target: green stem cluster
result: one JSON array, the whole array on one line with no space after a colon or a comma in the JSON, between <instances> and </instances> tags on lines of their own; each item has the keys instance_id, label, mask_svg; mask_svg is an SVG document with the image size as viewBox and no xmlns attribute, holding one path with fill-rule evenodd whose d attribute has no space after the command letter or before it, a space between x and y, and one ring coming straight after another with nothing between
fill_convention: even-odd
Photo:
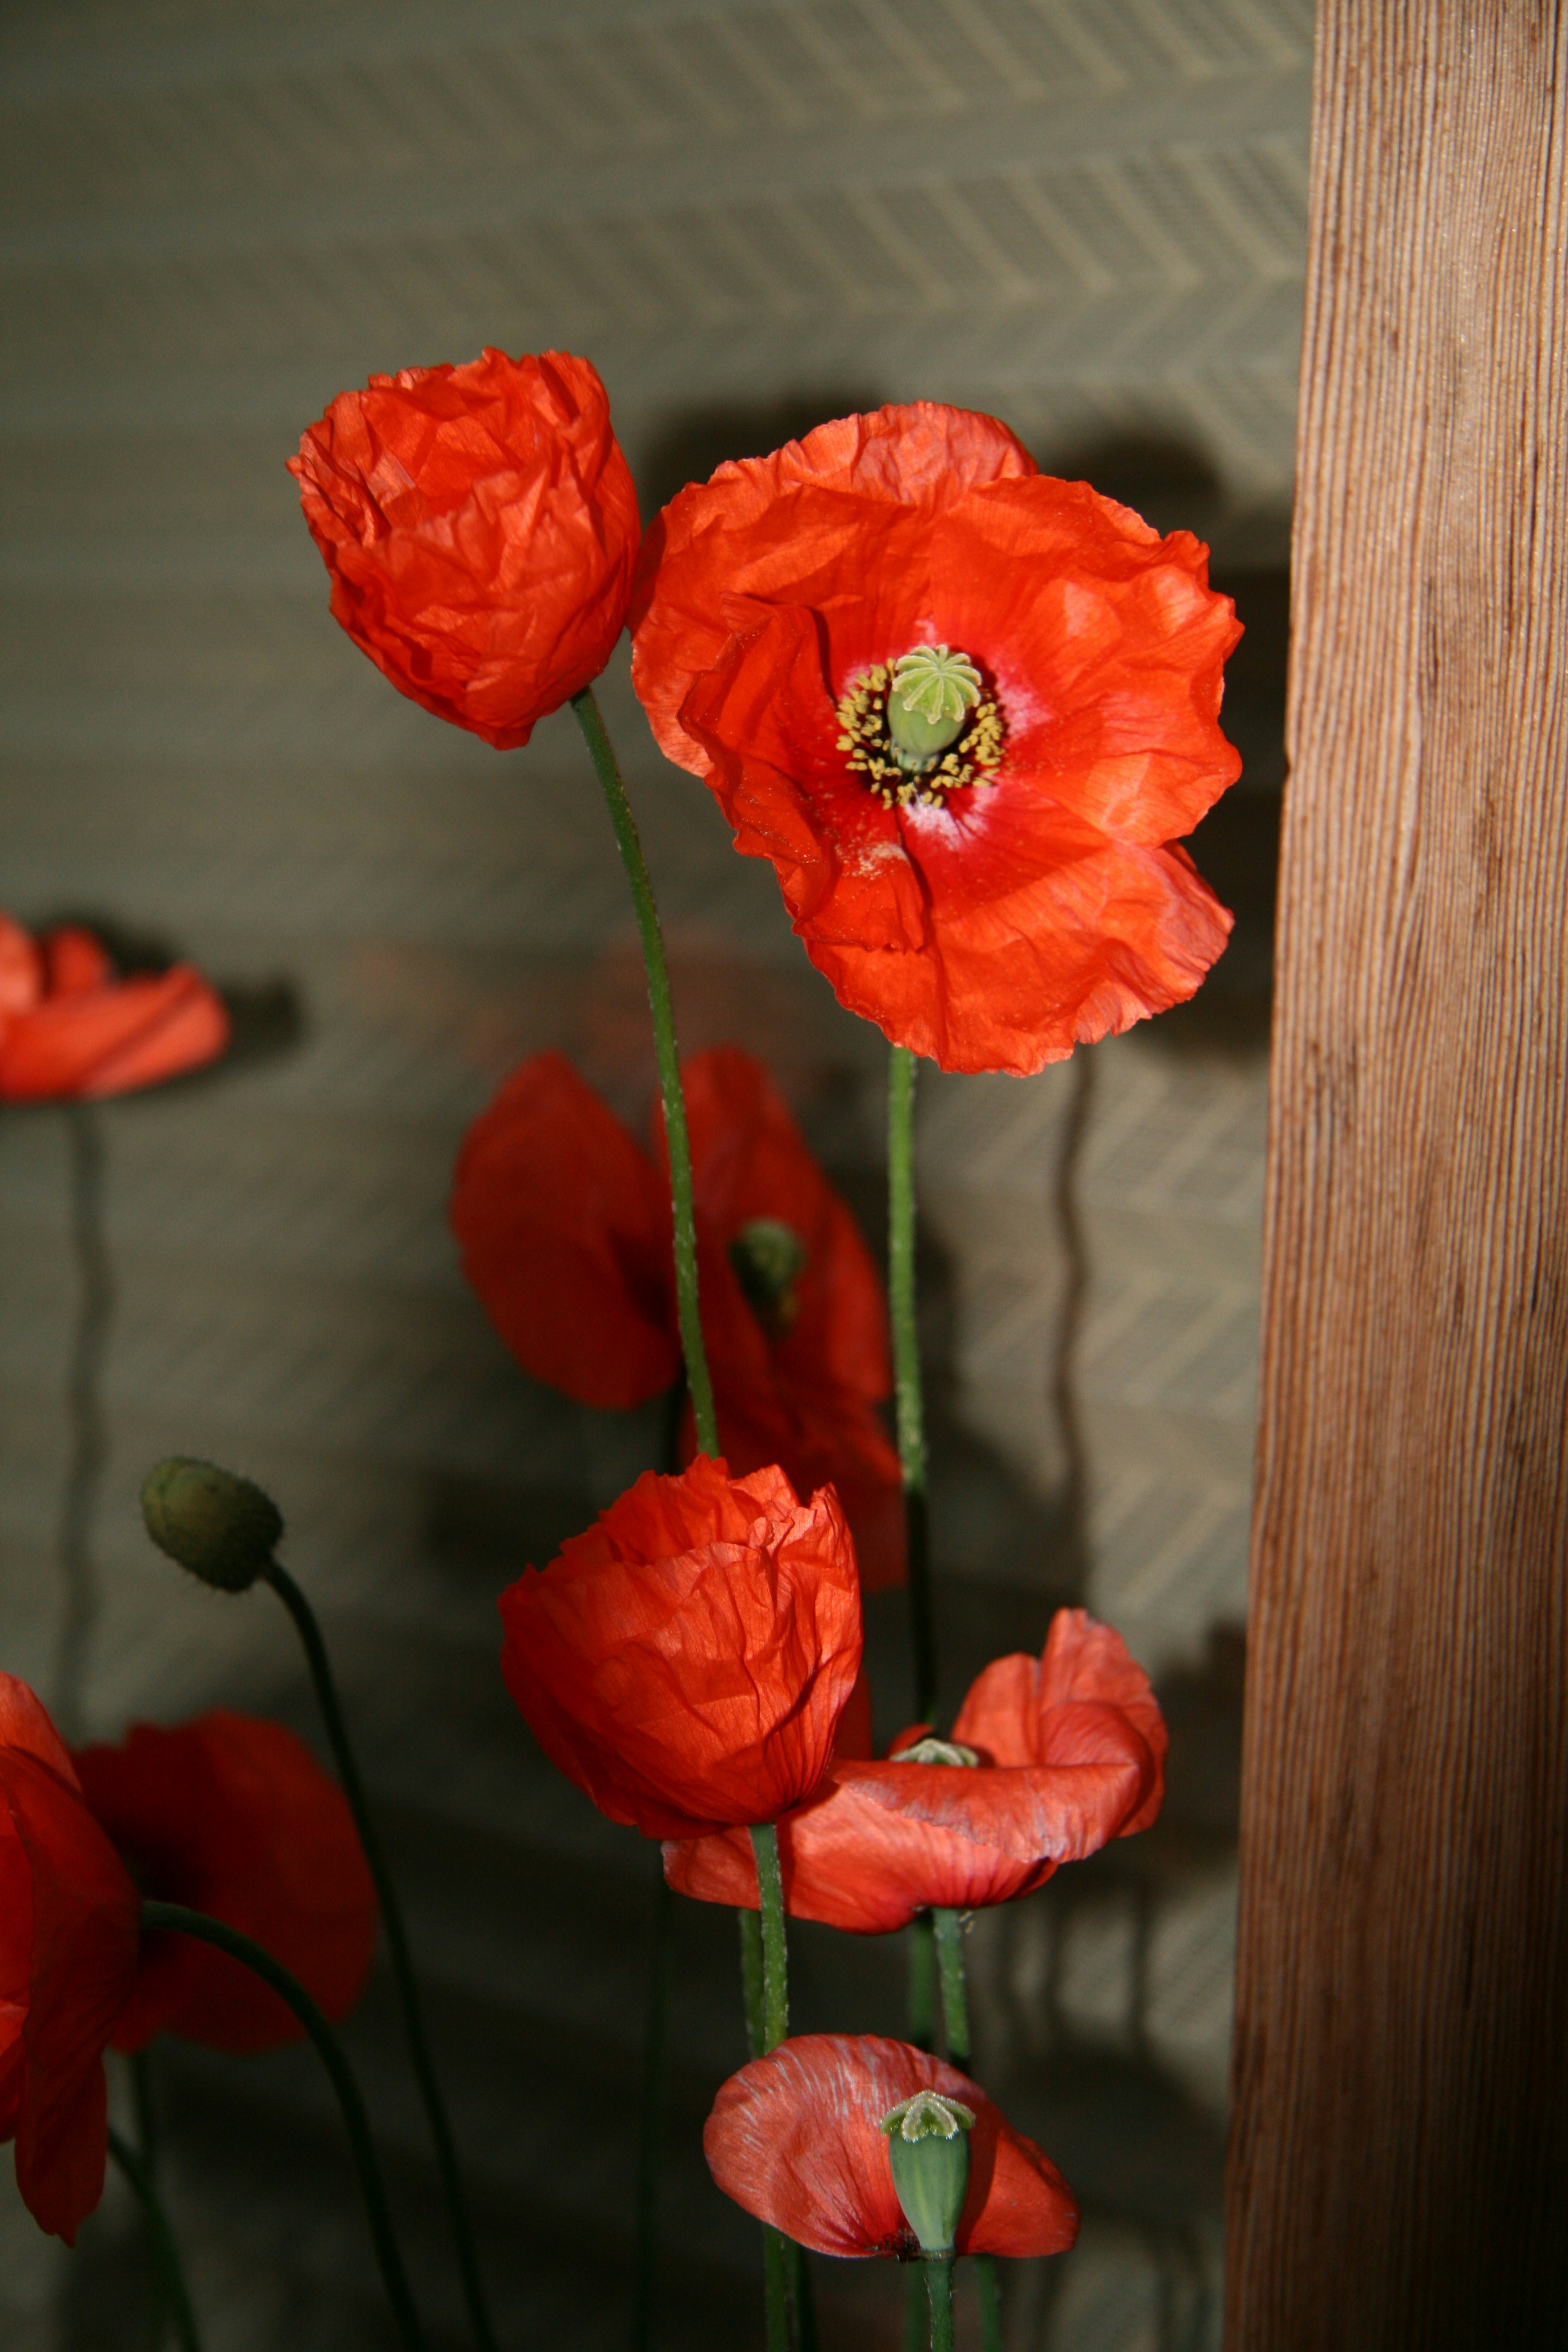
<instances>
[{"instance_id":1,"label":"green stem cluster","mask_svg":"<svg viewBox=\"0 0 1568 2352\"><path fill-rule=\"evenodd\" d=\"M151 2164L110 2125L108 2136L109 2152L141 2203L157 2286L154 2324L164 2312L171 2315L182 2352L201 2352L200 2338L175 2241L153 2181Z\"/></svg>"},{"instance_id":2,"label":"green stem cluster","mask_svg":"<svg viewBox=\"0 0 1568 2352\"><path fill-rule=\"evenodd\" d=\"M321 2059L338 2097L387 2295L406 2352L426 2352L426 2344L396 2237L362 2094L343 2051L318 2005L299 1981L258 1943L229 1925L182 1906L147 1899L142 1906L141 1922L143 1933L178 1932L214 1946L247 1966L286 2002L305 2030Z\"/></svg>"},{"instance_id":3,"label":"green stem cluster","mask_svg":"<svg viewBox=\"0 0 1568 2352\"><path fill-rule=\"evenodd\" d=\"M674 1257L678 1320L699 1451L714 1457L719 1452L716 1413L700 1316L691 1163L667 961L650 877L619 767L591 686L572 698L572 704L605 796L632 897L647 977L664 1117L674 1226Z\"/></svg>"},{"instance_id":4,"label":"green stem cluster","mask_svg":"<svg viewBox=\"0 0 1568 2352\"><path fill-rule=\"evenodd\" d=\"M295 1580L275 1559L262 1572L291 1616L303 1646L328 1739L377 1895L407 2046L432 2138L470 2323L479 2352L498 2352L471 2229L453 2135L434 2063L401 1906L368 1802L323 1637L310 1604Z\"/></svg>"}]
</instances>

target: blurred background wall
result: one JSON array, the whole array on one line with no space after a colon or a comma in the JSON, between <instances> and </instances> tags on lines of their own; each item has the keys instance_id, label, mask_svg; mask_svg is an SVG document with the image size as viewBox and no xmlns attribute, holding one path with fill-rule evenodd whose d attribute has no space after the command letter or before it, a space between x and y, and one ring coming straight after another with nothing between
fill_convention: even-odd
<instances>
[{"instance_id":1,"label":"blurred background wall","mask_svg":"<svg viewBox=\"0 0 1568 2352\"><path fill-rule=\"evenodd\" d=\"M500 758L402 701L337 631L282 461L326 401L376 369L560 344L601 368L648 510L719 461L888 398L938 397L994 411L1055 469L1209 538L1249 635L1234 660L1226 719L1247 761L1194 852L1239 919L1232 948L1192 1007L1028 1081L931 1078L920 1138L937 1537L950 1707L987 1656L1038 1644L1058 1601L1079 1599L1115 1622L1158 1676L1175 1737L1165 1821L973 1935L982 2073L1083 2195L1080 2249L1016 2267L1011 2352L1195 2352L1214 2340L1274 845L1311 32L1307 0L10 0L3 28L5 667L0 903L31 924L68 914L99 923L124 954L188 954L234 995L237 1051L216 1074L95 1113L114 1306L103 1358L108 1449L69 1627L58 1530L72 1446L69 1120L47 1108L0 1120L0 1662L36 1682L81 1736L225 1700L281 1714L314 1735L282 1612L265 1595L231 1602L188 1585L142 1536L135 1492L167 1451L246 1468L277 1494L290 1524L287 1559L321 1601L389 1819L510 2345L624 2343L649 1854L601 1821L532 1751L496 1675L495 1594L526 1559L543 1560L650 1457L647 1423L574 1408L530 1385L466 1292L442 1213L462 1126L518 1057L546 1044L640 1120L652 1089L640 971L604 814L569 719ZM312 2066L163 2054L173 2198L215 2352L385 2342L340 2146ZM769 1057L819 1152L876 1235L880 1212L881 1041L840 1011L792 940L770 871L739 858L701 786L661 765L617 663L607 692L670 932L683 1044L734 1040ZM710 2188L697 2133L715 2085L743 2054L724 1916L681 1906L663 2343L746 2343L760 2336L752 2232ZM0 2328L16 2352L88 2352L138 2341L135 2234L112 2192L73 2257L0 2194ZM462 2342L427 2172L380 1979L353 2027L441 2343ZM899 2030L901 1955L802 1936L795 2019L800 2026ZM897 2339L896 2281L885 2267L818 2264L826 2343ZM879 1606L884 1732L905 1719L897 1604Z\"/></svg>"}]
</instances>

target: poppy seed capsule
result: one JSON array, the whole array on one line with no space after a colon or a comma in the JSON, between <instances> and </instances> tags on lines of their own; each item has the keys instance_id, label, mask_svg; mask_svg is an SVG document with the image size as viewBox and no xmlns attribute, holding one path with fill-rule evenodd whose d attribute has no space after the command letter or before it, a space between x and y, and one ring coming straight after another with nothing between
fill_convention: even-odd
<instances>
[{"instance_id":1,"label":"poppy seed capsule","mask_svg":"<svg viewBox=\"0 0 1568 2352\"><path fill-rule=\"evenodd\" d=\"M247 1591L265 1570L283 1532L284 1520L271 1499L251 1481L202 1460L174 1456L156 1465L144 1482L141 1496L144 1524L153 1543L169 1557L215 1588L236 1593Z\"/></svg>"},{"instance_id":2,"label":"poppy seed capsule","mask_svg":"<svg viewBox=\"0 0 1568 2352\"><path fill-rule=\"evenodd\" d=\"M967 2189L971 2157L967 2135L975 2123L974 2112L954 2098L924 2089L896 2105L881 2120L879 2128L887 2135L893 2182L901 2209L924 2254L952 2256Z\"/></svg>"}]
</instances>

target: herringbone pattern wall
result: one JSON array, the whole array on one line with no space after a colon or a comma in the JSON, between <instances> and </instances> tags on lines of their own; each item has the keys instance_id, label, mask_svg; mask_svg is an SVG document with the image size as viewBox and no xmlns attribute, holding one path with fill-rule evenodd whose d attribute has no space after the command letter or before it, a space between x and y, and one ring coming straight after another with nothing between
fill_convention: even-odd
<instances>
[{"instance_id":1,"label":"herringbone pattern wall","mask_svg":"<svg viewBox=\"0 0 1568 2352\"><path fill-rule=\"evenodd\" d=\"M1310 16L1304 0L14 0L1 29L0 165L7 181L0 435L5 462L0 906L111 925L132 945L197 955L242 1000L241 1050L226 1070L99 1114L116 1292L103 1372L110 1441L94 1522L96 1615L80 1672L63 1655L58 1527L76 1278L68 1244L68 1128L51 1110L0 1122L0 1658L97 1733L226 1699L312 1724L294 1651L261 1599L230 1604L187 1587L141 1538L133 1494L149 1461L170 1449L250 1469L279 1494L289 1558L325 1609L410 1895L510 2346L624 2343L647 1859L537 1761L496 1675L495 1594L647 1461L643 1423L581 1412L531 1388L467 1295L442 1221L458 1133L521 1054L552 1044L629 1116L645 1113L651 1076L645 1010L615 853L571 728L503 760L400 701L336 631L282 466L296 437L342 385L376 368L558 343L590 353L608 383L647 499L726 457L885 398L930 394L1005 415L1047 461L1211 535L1250 626L1226 709L1248 773L1198 850L1242 917L1236 942L1198 1007L1034 1081L932 1079L921 1102L928 1340L950 1701L998 1649L1038 1644L1050 1606L1086 1598L1161 1675L1177 1740L1171 1813L1163 1826L975 1930L984 2066L1081 2190L1082 2248L1064 2263L1018 2267L1008 2304L1011 2352L1196 2352L1213 2338L1281 650ZM309 2352L386 2339L334 2126L310 2066L166 2054L173 2193L214 2352ZM631 772L669 929L684 1042L737 1039L767 1057L871 1231L879 1214L880 1040L841 1013L802 961L765 869L737 859L701 788L660 765L618 670L606 700ZM663 2343L745 2343L759 2334L751 2233L711 2189L694 2152L707 2102L740 2053L728 1922L684 1906ZM114 2198L67 2257L0 2195L0 2332L19 2352L98 2352L138 2340L134 2235ZM379 1984L353 2028L443 2349L464 2341ZM802 1937L799 2021L898 2030L899 1956ZM827 2346L898 2338L894 2282L878 2267L820 2265ZM887 1728L901 1720L897 1606L876 1623Z\"/></svg>"}]
</instances>

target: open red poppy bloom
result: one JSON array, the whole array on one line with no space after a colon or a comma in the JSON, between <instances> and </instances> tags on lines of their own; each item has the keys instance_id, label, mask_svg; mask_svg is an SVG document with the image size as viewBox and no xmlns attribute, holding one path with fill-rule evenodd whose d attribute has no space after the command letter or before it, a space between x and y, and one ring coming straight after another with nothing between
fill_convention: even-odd
<instances>
[{"instance_id":1,"label":"open red poppy bloom","mask_svg":"<svg viewBox=\"0 0 1568 2352\"><path fill-rule=\"evenodd\" d=\"M762 1063L734 1047L696 1055L682 1067L692 1157L702 1317L725 1458L738 1474L777 1463L801 1495L832 1482L849 1518L867 1589L896 1583L903 1573L903 1527L899 1461L875 1406L891 1389L885 1297L877 1270L847 1207L816 1164ZM629 1408L668 1390L680 1374L667 1177L559 1054L545 1053L517 1068L468 1132L457 1167L450 1213L468 1276L509 1347L530 1374L594 1407ZM662 1122L656 1115L655 1139L662 1161Z\"/></svg>"},{"instance_id":2,"label":"open red poppy bloom","mask_svg":"<svg viewBox=\"0 0 1568 2352\"><path fill-rule=\"evenodd\" d=\"M858 1676L862 1643L858 1581L849 1532L831 1488L802 1504L776 1467L731 1479L724 1464L701 1455L679 1478L646 1474L542 1572L531 1569L501 1595L503 1678L544 1752L610 1818L657 1837L689 1835L710 1826L769 1822L817 1787L828 1765L837 1725Z\"/></svg>"},{"instance_id":3,"label":"open red poppy bloom","mask_svg":"<svg viewBox=\"0 0 1568 2352\"><path fill-rule=\"evenodd\" d=\"M1241 768L1217 725L1224 661L1239 633L1230 601L1208 591L1205 549L1187 532L1161 535L1089 486L1046 478L1007 428L984 416L923 402L825 425L767 458L731 463L677 497L647 533L632 604L634 680L663 751L710 784L744 854L773 861L795 929L842 1002L900 1044L950 1069L1028 1072L1192 994L1225 944L1230 920L1173 840L1189 832Z\"/></svg>"},{"instance_id":4,"label":"open red poppy bloom","mask_svg":"<svg viewBox=\"0 0 1568 2352\"><path fill-rule=\"evenodd\" d=\"M816 1796L779 1820L778 1839L786 1907L794 1915L865 1935L892 1932L929 1906L975 1909L1032 1893L1064 1862L1084 1859L1111 1839L1149 1826L1163 1802L1166 1730L1152 1687L1116 1633L1078 1610L1061 1610L1053 1622L1041 1659L1010 1655L989 1665L973 1685L947 1742L932 1741L924 1725L902 1734L887 1761L837 1760ZM668 1884L695 1898L756 1909L756 1871L747 1839L724 1832L664 1847Z\"/></svg>"},{"instance_id":5,"label":"open red poppy bloom","mask_svg":"<svg viewBox=\"0 0 1568 2352\"><path fill-rule=\"evenodd\" d=\"M340 394L288 464L299 481L305 518L331 573L332 616L403 694L500 750L525 744L536 722L590 683L604 667L624 625L640 527L634 485L611 426L606 392L588 361L554 352L514 360L489 347L476 361L372 376L366 389Z\"/></svg>"},{"instance_id":6,"label":"open red poppy bloom","mask_svg":"<svg viewBox=\"0 0 1568 2352\"><path fill-rule=\"evenodd\" d=\"M721 2089L704 2131L704 2150L716 2184L746 2210L812 2251L846 2257L913 2257L920 2252L895 2190L881 2119L899 2104L925 2089L951 2096L973 2111L968 2188L955 2238L956 2252L1022 2258L1065 2252L1076 2241L1079 2210L1065 2180L1037 2145L1016 2130L979 2087L945 2062L900 2042L877 2036L808 2035L792 2038L732 2075Z\"/></svg>"},{"instance_id":7,"label":"open red poppy bloom","mask_svg":"<svg viewBox=\"0 0 1568 2352\"><path fill-rule=\"evenodd\" d=\"M86 1098L136 1092L216 1058L228 1044L229 1018L220 997L194 967L180 963L161 973L116 978L110 956L89 932L75 927L58 929L37 941L21 927L0 914L0 1102Z\"/></svg>"},{"instance_id":8,"label":"open red poppy bloom","mask_svg":"<svg viewBox=\"0 0 1568 2352\"><path fill-rule=\"evenodd\" d=\"M253 1937L294 1974L332 2021L345 2016L363 1990L374 1951L378 1906L346 1799L296 1735L279 1724L225 1710L215 1710L173 1729L136 1725L121 1745L84 1748L75 1759L87 1802L147 1895L207 1913ZM304 2032L291 2011L240 1962L186 1936L159 1933L144 1937L135 1987L111 2036L116 2049L138 2051L162 2031L226 2052L250 2053L300 2040Z\"/></svg>"},{"instance_id":9,"label":"open red poppy bloom","mask_svg":"<svg viewBox=\"0 0 1568 2352\"><path fill-rule=\"evenodd\" d=\"M16 2138L17 2188L39 2226L69 2242L102 2194L107 2147L107 2095L102 2053L136 1978L140 1899L136 1887L85 1803L71 1762L38 1699L17 1678L0 1674L0 2140Z\"/></svg>"}]
</instances>

